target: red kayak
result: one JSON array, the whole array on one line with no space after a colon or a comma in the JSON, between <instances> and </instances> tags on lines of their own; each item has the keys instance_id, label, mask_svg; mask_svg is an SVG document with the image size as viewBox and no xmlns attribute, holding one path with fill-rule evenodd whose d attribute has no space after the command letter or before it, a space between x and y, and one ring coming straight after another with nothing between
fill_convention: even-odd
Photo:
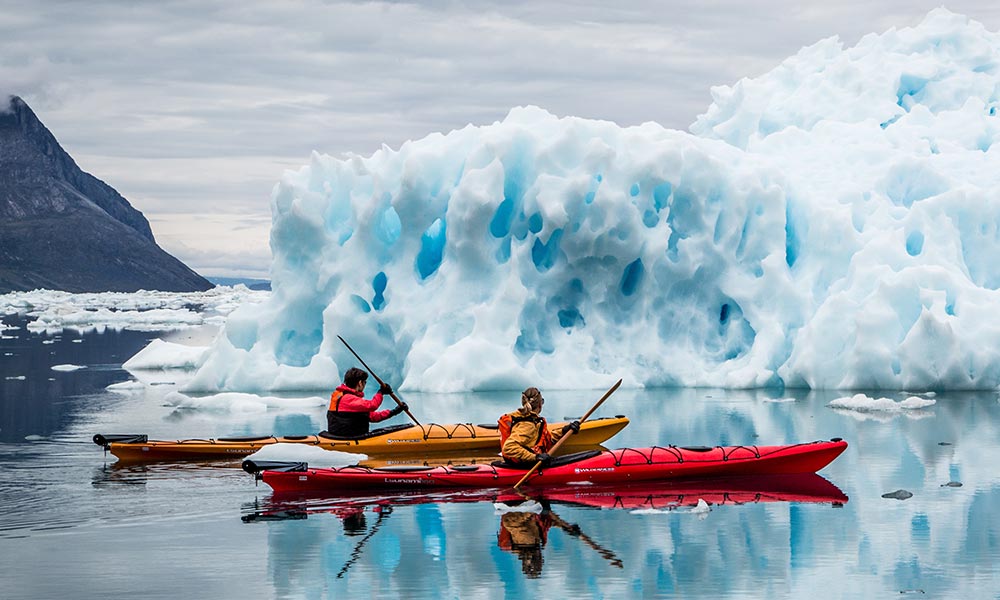
<instances>
[{"instance_id":1,"label":"red kayak","mask_svg":"<svg viewBox=\"0 0 1000 600\"><path fill-rule=\"evenodd\" d=\"M554 458L549 465L539 469L526 483L532 486L553 486L578 484L627 485L633 482L658 481L685 478L728 477L814 473L829 464L847 448L847 443L838 437L831 440L778 446L652 447L583 452ZM370 467L352 466L337 468L309 468L306 463L256 463L245 460L244 469L255 474L277 492L341 492L364 489L435 488L503 488L516 485L526 473L525 469L513 468L499 462L488 465Z\"/></svg>"}]
</instances>

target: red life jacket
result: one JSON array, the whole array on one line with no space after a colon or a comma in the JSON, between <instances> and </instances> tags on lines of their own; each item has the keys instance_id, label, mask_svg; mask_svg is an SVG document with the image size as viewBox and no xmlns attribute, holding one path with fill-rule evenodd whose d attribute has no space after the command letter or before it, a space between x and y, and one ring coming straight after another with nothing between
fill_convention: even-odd
<instances>
[{"instance_id":1,"label":"red life jacket","mask_svg":"<svg viewBox=\"0 0 1000 600\"><path fill-rule=\"evenodd\" d=\"M552 447L553 443L547 424L544 418L534 414L526 416L513 416L509 413L502 416L498 419L498 429L500 436L500 444L501 448L509 437L514 425L520 422L530 422L539 424L539 437L532 449L533 452L538 453L545 452Z\"/></svg>"}]
</instances>

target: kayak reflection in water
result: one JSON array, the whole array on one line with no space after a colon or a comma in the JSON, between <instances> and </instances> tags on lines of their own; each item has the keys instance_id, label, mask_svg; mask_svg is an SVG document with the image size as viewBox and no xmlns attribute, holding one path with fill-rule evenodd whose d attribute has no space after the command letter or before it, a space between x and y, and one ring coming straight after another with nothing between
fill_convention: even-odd
<instances>
[{"instance_id":1,"label":"kayak reflection in water","mask_svg":"<svg viewBox=\"0 0 1000 600\"><path fill-rule=\"evenodd\" d=\"M501 516L500 527L498 534L498 546L502 549L517 555L521 561L523 573L530 578L536 578L540 576L543 565L542 549L547 542L548 531L554 523L550 511L544 507L541 513L528 511L522 512L518 511L506 512Z\"/></svg>"}]
</instances>

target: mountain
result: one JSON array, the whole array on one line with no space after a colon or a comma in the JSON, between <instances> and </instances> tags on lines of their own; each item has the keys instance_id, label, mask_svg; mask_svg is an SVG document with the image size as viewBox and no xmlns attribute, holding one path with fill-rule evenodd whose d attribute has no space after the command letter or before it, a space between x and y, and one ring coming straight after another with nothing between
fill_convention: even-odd
<instances>
[{"instance_id":1,"label":"mountain","mask_svg":"<svg viewBox=\"0 0 1000 600\"><path fill-rule=\"evenodd\" d=\"M23 100L14 95L6 106L0 105L0 292L43 288L73 292L154 290L191 291L210 289L213 285L160 248L156 243L146 218L115 190L100 180L81 170Z\"/></svg>"}]
</instances>

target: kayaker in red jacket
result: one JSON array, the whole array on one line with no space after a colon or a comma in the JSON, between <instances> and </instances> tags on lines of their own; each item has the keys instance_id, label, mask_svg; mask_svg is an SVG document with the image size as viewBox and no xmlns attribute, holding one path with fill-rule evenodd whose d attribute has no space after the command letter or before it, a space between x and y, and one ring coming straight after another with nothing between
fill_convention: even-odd
<instances>
[{"instance_id":1,"label":"kayaker in red jacket","mask_svg":"<svg viewBox=\"0 0 1000 600\"><path fill-rule=\"evenodd\" d=\"M382 421L404 412L408 407L405 402L390 410L377 410L383 401L383 394L392 394L392 387L384 382L377 393L369 400L364 398L364 390L369 374L365 371L352 366L344 375L344 382L332 393L327 415L328 426L327 430L330 434L341 437L357 437L369 433L369 423Z\"/></svg>"},{"instance_id":2,"label":"kayaker in red jacket","mask_svg":"<svg viewBox=\"0 0 1000 600\"><path fill-rule=\"evenodd\" d=\"M534 387L529 387L522 394L522 406L517 410L502 416L498 422L501 444L501 455L509 463L529 468L537 462L548 463L550 459L548 452L556 442L571 430L575 433L579 432L580 422L575 420L556 431L550 431L544 418L540 416L544 400L539 390Z\"/></svg>"}]
</instances>

